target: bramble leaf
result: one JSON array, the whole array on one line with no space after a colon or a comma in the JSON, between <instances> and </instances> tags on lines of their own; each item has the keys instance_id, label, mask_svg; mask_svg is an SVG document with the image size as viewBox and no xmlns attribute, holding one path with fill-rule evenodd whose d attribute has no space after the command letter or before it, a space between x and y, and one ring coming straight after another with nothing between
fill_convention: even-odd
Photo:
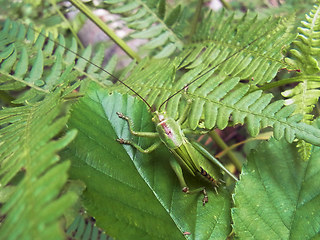
<instances>
[{"instance_id":1,"label":"bramble leaf","mask_svg":"<svg viewBox=\"0 0 320 240\"><path fill-rule=\"evenodd\" d=\"M241 239L315 239L320 237L319 233L320 215L320 207L318 203L320 199L320 147L314 147L309 160L304 162L299 158L296 146L282 141L277 141L272 138L269 142L265 142L259 145L250 155L248 159L248 164L244 167L239 181L236 186L233 198L235 202L235 206L232 210L233 224L235 235Z\"/></svg>"},{"instance_id":2,"label":"bramble leaf","mask_svg":"<svg viewBox=\"0 0 320 240\"><path fill-rule=\"evenodd\" d=\"M153 131L154 127L149 114L144 104L133 97L125 96L115 93L110 94L105 90L92 89L75 107L68 126L80 130L76 141L71 145L67 155L72 161L71 176L75 179L79 179L85 182L87 189L83 197L84 204L89 214L97 219L97 225L107 231L111 236L121 239L140 239L147 236L151 239L184 239L183 232L190 232L193 238L209 239L215 235L215 239L225 239L231 230L229 225L230 217L229 213L230 203L229 194L223 187L219 189L219 195L215 193L212 187L208 186L209 202L204 207L202 203L203 194L188 195L184 194L174 173L170 167L168 158L172 157L168 149L162 148L150 154L143 154L135 150L130 146L124 146L115 141L119 137L133 140L143 147L150 145L154 141L147 138L133 138L129 132L127 124L123 119L119 119L116 112L121 112L133 119L136 130ZM204 182L187 175L186 181L191 189L203 186Z\"/></svg>"}]
</instances>

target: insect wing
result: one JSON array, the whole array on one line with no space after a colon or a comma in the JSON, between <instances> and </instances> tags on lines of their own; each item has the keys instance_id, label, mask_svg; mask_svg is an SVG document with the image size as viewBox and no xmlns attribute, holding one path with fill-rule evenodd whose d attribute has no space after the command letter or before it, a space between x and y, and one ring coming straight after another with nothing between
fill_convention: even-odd
<instances>
[{"instance_id":1,"label":"insect wing","mask_svg":"<svg viewBox=\"0 0 320 240\"><path fill-rule=\"evenodd\" d=\"M171 151L174 155L175 157L181 165L182 166L190 172L193 176L199 171L200 167L198 163L193 157L192 151L196 151L196 149L192 147L191 143L190 142L186 140L184 144L183 144L179 147L175 149L171 149Z\"/></svg>"},{"instance_id":2,"label":"insect wing","mask_svg":"<svg viewBox=\"0 0 320 240\"><path fill-rule=\"evenodd\" d=\"M213 179L217 181L217 180L221 179L222 175L219 167L213 164L203 155L189 142L189 148L191 148L194 150L190 151L192 159L196 159L198 166L199 166L198 171L199 172L204 176L206 176L210 175ZM203 172L204 171L209 175L204 175Z\"/></svg>"}]
</instances>

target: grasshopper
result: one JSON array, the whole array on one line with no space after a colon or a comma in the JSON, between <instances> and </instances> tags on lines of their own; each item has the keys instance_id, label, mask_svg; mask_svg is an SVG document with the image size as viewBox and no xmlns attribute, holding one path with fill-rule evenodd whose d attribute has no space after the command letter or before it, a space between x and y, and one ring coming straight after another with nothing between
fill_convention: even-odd
<instances>
[{"instance_id":1,"label":"grasshopper","mask_svg":"<svg viewBox=\"0 0 320 240\"><path fill-rule=\"evenodd\" d=\"M144 149L136 143L119 137L117 140L120 144L128 144L135 148L139 151L146 154L151 152L158 148L163 143L173 155L175 159L170 159L170 164L178 179L183 192L188 194L202 192L204 196L202 200L204 206L208 201L208 196L204 187L192 190L190 190L184 178L182 168L194 176L201 176L203 177L212 184L217 193L217 188L221 183L221 179L219 179L221 175L220 169L224 170L233 180L238 181L238 179L231 173L215 158L204 148L197 142L188 140L185 134L190 133L203 134L209 131L199 131L181 127L187 119L192 100L187 100L187 105L179 119L177 120L167 115L165 111L161 111L161 107L173 97L182 91L186 91L189 86L200 78L213 70L221 64L237 54L248 46L229 56L225 59L196 78L174 94L168 97L165 101L161 103L158 110L154 111L148 102L134 90L130 88L129 89L137 95L148 107L153 116L151 120L155 123L156 132L138 132L134 130L133 122L130 118L119 112L116 113L118 117L127 121L130 133L135 136L142 137L155 138L157 139L152 145L145 149ZM248 44L249 47L257 39ZM121 84L124 83L118 79Z\"/></svg>"},{"instance_id":2,"label":"grasshopper","mask_svg":"<svg viewBox=\"0 0 320 240\"><path fill-rule=\"evenodd\" d=\"M190 109L190 104L188 104L181 118L176 121L171 117L167 116L165 112L160 112L156 111L152 113L153 115L152 121L155 123L157 132L137 132L133 130L133 123L130 118L117 111L117 115L128 122L130 133L136 136L143 137L159 138L147 149L142 149L138 144L121 138L116 140L122 144L127 144L131 145L139 151L143 153L150 153L159 147L162 142L170 151L174 155L174 159L170 159L170 164L178 179L184 193L189 193L202 192L204 196L202 202L204 206L208 201L208 197L205 188L197 189L190 191L183 176L182 168L186 170L194 176L201 175L211 183L212 183L215 189L219 186L220 182L219 180L220 172L216 166L217 165L237 181L237 178L232 174L216 159L208 152L198 144L196 142L190 141L186 138L185 133L189 132L189 129L182 129L181 126L186 119Z\"/></svg>"},{"instance_id":3,"label":"grasshopper","mask_svg":"<svg viewBox=\"0 0 320 240\"><path fill-rule=\"evenodd\" d=\"M142 148L134 142L120 138L116 139L119 143L130 145L143 153L149 153L155 150L163 143L175 157L170 160L170 164L178 179L183 192L188 194L201 192L204 196L202 200L203 206L208 202L208 198L206 190L204 187L192 190L190 190L184 178L183 169L194 176L201 176L213 185L214 188L217 192L217 188L221 183L221 169L233 179L238 182L238 179L231 173L215 158L197 142L188 140L186 134L192 133L201 134L207 133L210 130L199 131L181 127L186 120L190 111L192 101L188 99L186 108L178 120L176 120L170 116L167 115L165 111L161 111L161 108L172 98L183 91L187 91L189 86L205 75L210 73L220 65L236 55L261 37L258 37L240 50L232 54L219 63L212 67L208 70L201 74L182 88L170 96L163 102L160 105L158 110L154 111L148 102L137 92L122 80L116 77L112 74L96 64L73 51L67 48L63 45L49 38L49 40L62 47L84 60L108 74L118 82L126 87L144 102L148 107L153 116L152 120L154 123L156 128L156 132L138 132L133 130L133 123L130 118L119 112L116 113L118 117L128 122L128 126L131 134L140 137L156 138L157 139L152 145L145 149ZM44 35L44 34L34 29L32 29L40 34Z\"/></svg>"},{"instance_id":4,"label":"grasshopper","mask_svg":"<svg viewBox=\"0 0 320 240\"><path fill-rule=\"evenodd\" d=\"M204 148L197 142L188 140L185 134L190 133L203 134L209 131L199 131L181 127L187 119L191 104L191 100L187 100L187 105L184 111L177 121L170 116L167 115L165 111L161 111L161 108L172 98L183 91L187 91L189 86L205 75L210 73L220 65L236 55L245 49L261 37L258 37L240 50L232 54L219 63L212 67L208 70L201 74L175 93L168 97L165 101L161 103L158 110L154 111L148 102L134 90L118 79L120 83L126 86L140 98L148 107L153 116L152 119L156 128L156 132L138 132L133 130L133 123L130 118L119 112L117 112L118 117L128 122L129 131L134 135L140 137L156 138L157 139L152 145L145 149L141 148L137 143L121 138L117 139L118 143L130 145L143 153L149 153L155 150L163 143L173 155L175 159L170 159L170 164L178 179L183 192L188 194L200 192L204 195L202 202L204 206L208 202L208 198L206 190L204 187L192 190L190 190L184 178L182 168L194 176L201 176L203 177L212 184L217 193L217 188L221 183L221 179L219 179L221 173L220 168L233 179L238 182L238 179L231 173L215 158Z\"/></svg>"},{"instance_id":5,"label":"grasshopper","mask_svg":"<svg viewBox=\"0 0 320 240\"><path fill-rule=\"evenodd\" d=\"M149 153L157 149L163 143L175 157L169 160L170 164L178 179L182 189L182 192L189 194L200 192L204 195L202 202L204 206L208 202L208 198L206 190L204 187L192 190L190 190L184 178L182 168L194 176L201 176L212 184L216 192L221 182L220 178L221 174L220 169L223 170L236 181L239 180L231 173L215 158L197 142L193 141L189 141L185 134L190 133L207 133L207 131L194 131L190 129L181 127L186 120L189 112L190 112L191 100L187 100L187 104L180 118L177 120L167 115L165 111L161 111L161 106L175 95L172 95L160 105L159 110L153 111L150 105L142 98L153 115L152 120L154 123L156 128L156 132L140 132L134 131L133 122L130 118L119 112L116 113L118 117L128 122L129 131L135 136L153 138L157 139L152 145L145 149L141 148L137 143L121 138L117 139L118 143L130 145L143 153ZM187 88L186 85L183 89Z\"/></svg>"}]
</instances>

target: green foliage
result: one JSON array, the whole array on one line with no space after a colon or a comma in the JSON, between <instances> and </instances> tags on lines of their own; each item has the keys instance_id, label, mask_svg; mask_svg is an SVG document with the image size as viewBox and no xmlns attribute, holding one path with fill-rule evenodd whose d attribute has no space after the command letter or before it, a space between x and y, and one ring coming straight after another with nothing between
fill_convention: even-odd
<instances>
[{"instance_id":1,"label":"green foliage","mask_svg":"<svg viewBox=\"0 0 320 240\"><path fill-rule=\"evenodd\" d=\"M281 61L281 49L292 41L295 36L292 32L293 28L293 18L288 19L284 19L279 23L279 19L273 18L258 19L257 15L253 17L245 14L238 22L232 14L226 18L223 11L219 14L211 14L205 18L204 23L198 29L197 34L192 38L192 43L185 46L185 51L180 56L183 60L180 67L186 66L187 69L192 69L201 67L214 66L223 61L230 55L240 51L235 57L219 66L220 71L224 72L230 76L237 76L241 78L251 80L250 84L263 84L272 80L279 69L285 66ZM212 26L216 27L212 32ZM238 24L233 24L236 20Z\"/></svg>"},{"instance_id":2,"label":"green foliage","mask_svg":"<svg viewBox=\"0 0 320 240\"><path fill-rule=\"evenodd\" d=\"M117 239L225 239L233 237L263 239L289 238L296 235L298 239L317 237L318 207L317 164L320 135L319 126L311 123L317 113L313 107L318 98L318 6L307 15L307 19L297 31L295 18L259 17L255 14L231 14L225 11L217 13L201 9L198 22L193 19L196 3L156 1L129 1L107 0L104 4L133 30L132 37L147 39L143 52L149 56L115 72L117 58L105 59L103 45L78 50L76 40L59 35L55 41L54 35L43 36L47 28L38 33L37 27L23 25L7 19L0 32L0 96L4 107L0 112L0 164L1 239L62 239L68 236L77 239L99 239L106 238L102 231ZM124 113L133 119L136 131L155 131L148 109L138 96L142 96L151 106L164 111L178 121L188 101L192 100L191 109L183 126L184 130L203 132L218 128L222 130L229 126L244 125L251 136L256 136L265 128L272 128L275 139L285 138L286 142L273 139L254 148L241 174L241 161L228 165L240 166L236 173L241 175L232 200L233 185L228 177L223 175L225 182L216 192L206 181L184 174L190 190L206 186L209 198L209 203L202 207L202 194L184 195L168 160L174 156L163 146L148 156L115 141L119 137L131 139L144 148L154 143L150 139L131 136L126 122L118 118L116 111ZM271 93L264 90L297 81L302 83L285 93L288 98L285 102L275 88ZM96 219L97 227L78 218L69 226L79 208ZM302 70L298 75L284 79L279 72L281 68ZM135 93L109 75L103 68L121 78ZM298 151L306 159L311 154L309 161L300 161ZM289 45L296 36L298 30L298 37L289 50ZM74 26L82 25L77 16ZM57 154L62 149L61 162ZM65 225L61 225L64 213ZM237 148L237 155L243 154ZM288 58L282 61L287 52ZM52 26L57 31L57 24Z\"/></svg>"},{"instance_id":3,"label":"green foliage","mask_svg":"<svg viewBox=\"0 0 320 240\"><path fill-rule=\"evenodd\" d=\"M203 207L201 200L202 194L187 195L182 194L180 186L171 168L167 159L173 156L164 148L152 154L143 154L127 146L123 146L115 141L118 135L130 137L126 123L115 114L117 110L133 118L137 130L149 131L155 130L149 114L144 104L135 98L114 93L110 95L106 90L102 90L95 86L74 108L69 123L69 127L79 129L79 134L76 140L71 144L65 157L72 159L73 165L70 176L75 179L81 179L87 184L87 190L83 196L83 200L89 214L95 216L98 226L106 230L112 236L117 236L121 239L183 239L183 232L189 232L201 239L209 239L215 235L215 239L225 239L231 230L227 226L230 221L230 197L225 189L220 188L218 196L214 193L212 187L208 185L210 203ZM186 179L192 188L204 186L205 182L200 182L190 176ZM150 140L145 138L134 139L143 146L149 146ZM211 220L207 222L207 216L211 216ZM118 221L124 223L119 226Z\"/></svg>"},{"instance_id":4,"label":"green foliage","mask_svg":"<svg viewBox=\"0 0 320 240\"><path fill-rule=\"evenodd\" d=\"M122 20L126 21L127 26L135 31L129 35L133 38L147 39L151 40L143 46L146 49L155 49L155 58L164 58L170 56L177 50L181 50L183 46L183 42L180 36L178 21L182 14L181 6L179 5L170 11L168 14L165 1L146 1L142 0L136 1L125 1L121 0L117 1L111 0L105 0L104 3L111 4L110 9L111 13L120 14L124 16Z\"/></svg>"},{"instance_id":5,"label":"green foliage","mask_svg":"<svg viewBox=\"0 0 320 240\"><path fill-rule=\"evenodd\" d=\"M320 195L320 176L318 173L320 169L320 148L314 147L309 161L301 161L297 156L297 150L294 145L291 145L283 141L276 141L272 139L268 142L262 143L256 150L252 152L248 158L248 163L243 169L240 182L236 185L235 192L233 196L235 206L232 210L233 225L236 236L242 239L287 239L291 238L296 239L319 239L319 232L320 209L318 203Z\"/></svg>"},{"instance_id":6,"label":"green foliage","mask_svg":"<svg viewBox=\"0 0 320 240\"><path fill-rule=\"evenodd\" d=\"M84 240L88 239L93 240L112 240L112 238L103 233L102 230L97 227L92 219L86 218L86 220L83 216L79 215L74 219L74 221L70 226L67 231L67 233L68 239L77 240Z\"/></svg>"},{"instance_id":7,"label":"green foliage","mask_svg":"<svg viewBox=\"0 0 320 240\"><path fill-rule=\"evenodd\" d=\"M41 102L19 107L5 109L0 112L1 136L0 140L1 144L0 150L1 156L1 179L0 183L1 187L1 194L8 192L10 193L2 203L1 214L5 216L5 220L2 224L0 230L1 239L63 239L63 233L61 229L59 220L66 209L74 203L75 199L75 195L68 193L59 195L68 177L67 172L70 166L70 162L66 161L61 163L56 153L66 146L75 136L76 130L70 131L64 136L54 140L64 127L68 118L61 113L60 91L57 91L46 98Z\"/></svg>"},{"instance_id":8,"label":"green foliage","mask_svg":"<svg viewBox=\"0 0 320 240\"><path fill-rule=\"evenodd\" d=\"M314 116L312 112L316 103L317 103L320 95L319 89L320 85L317 74L319 73L319 59L318 54L320 49L318 42L320 25L319 14L319 5L315 5L314 9L306 16L306 20L301 22L302 26L297 29L299 33L297 38L293 43L293 47L290 51L291 57L286 59L287 62L296 68L300 70L300 72L295 80L300 82L296 87L287 90L282 93L283 96L287 98L286 105L296 104L295 112L303 115L303 121L310 124L313 120ZM301 157L304 159L308 159L310 155L311 147L310 145L304 142L300 141L298 145Z\"/></svg>"},{"instance_id":9,"label":"green foliage","mask_svg":"<svg viewBox=\"0 0 320 240\"><path fill-rule=\"evenodd\" d=\"M185 106L188 99L192 99L192 109L188 118L189 128L196 129L200 122L207 129L218 128L223 129L229 125L246 124L250 135L255 136L264 128L271 126L274 128L274 136L278 139L284 136L291 143L296 137L318 145L320 138L320 131L301 122L302 116L293 114L294 106L283 107L283 100L272 102L272 95L258 91L250 91L250 85L241 83L240 80L250 76L256 77L252 84L267 82L271 80L282 65L279 61L281 47L292 38L292 34L286 31L288 24L287 20L278 24L273 21L259 21L255 18L249 19L245 16L235 29L226 32L237 33L233 36L225 33L226 23L223 27L216 24L220 22L224 15L220 14L218 20L212 22L217 26L217 35L223 36L221 40L215 41L216 35L209 36L210 30L200 28L200 32L194 40L200 43L193 44L174 60L151 60L146 59L137 65L125 81L152 105L159 107L162 102L196 78L200 78L185 91L178 94L167 103L166 110L168 115L178 118ZM112 88L127 93L132 93L131 90L121 84ZM175 76L176 69L184 67L191 70L182 75ZM241 52L244 47L238 44L242 39L245 45L251 45ZM226 39L230 39L230 44L225 48ZM220 62L224 62L215 69L211 68ZM228 20L230 24L233 20L232 15ZM227 58L240 51L235 57ZM274 29L271 33L266 35L270 29ZM220 73L212 75L213 70ZM261 31L261 25L267 26ZM240 77L231 79L232 75Z\"/></svg>"},{"instance_id":10,"label":"green foliage","mask_svg":"<svg viewBox=\"0 0 320 240\"><path fill-rule=\"evenodd\" d=\"M67 13L67 7L65 4L61 4L62 0L52 0L48 1L34 0L16 1L12 1L0 0L1 7L0 10L0 14L2 20L7 18L3 18L3 16L10 16L10 19L14 20L18 20L27 24L32 23L39 27L44 27L49 31L56 37L64 29L68 29L72 31L71 25L63 15ZM38 17L41 15L41 18Z\"/></svg>"},{"instance_id":11,"label":"green foliage","mask_svg":"<svg viewBox=\"0 0 320 240\"><path fill-rule=\"evenodd\" d=\"M68 83L69 93L80 85L79 79L87 80L109 84L106 80L107 73L87 62L89 58L93 64L100 66L104 59L104 50L101 46L97 51L94 57L90 59L92 51L91 47L86 48L81 54L79 51L80 57L74 54L78 52L76 43L74 38L68 47L71 51L67 50L64 37L60 35L57 42L47 41L43 34L35 33L33 28L27 28L21 24L7 20L0 34L1 63L0 72L3 76L0 80L1 82L0 90L19 90L27 86L31 88L30 91L25 92L21 97L14 102L20 103L26 100L37 100L67 81ZM76 62L72 71L67 80L60 77L67 68ZM52 34L48 36L52 39ZM109 69L110 65L105 68Z\"/></svg>"},{"instance_id":12,"label":"green foliage","mask_svg":"<svg viewBox=\"0 0 320 240\"><path fill-rule=\"evenodd\" d=\"M293 43L293 47L290 51L292 57L285 60L296 68L300 70L299 78L302 82L294 88L283 92L283 96L291 99L287 100L288 104L297 104L296 112L304 114L304 120L308 122L312 121L313 116L311 113L320 95L319 86L320 86L316 75L320 72L318 54L320 49L318 42L320 25L319 14L319 5L316 5L309 15L306 15L306 21L301 22L303 26L298 28L299 33L297 39Z\"/></svg>"},{"instance_id":13,"label":"green foliage","mask_svg":"<svg viewBox=\"0 0 320 240\"><path fill-rule=\"evenodd\" d=\"M251 11L257 11L257 9L264 15L271 16L269 15L280 16L288 16L292 14L298 13L302 15L296 17L300 18L307 11L309 11L310 7L316 1L312 0L297 0L275 1L252 0L240 0L238 1L232 1L232 4L236 9L243 8L247 9Z\"/></svg>"}]
</instances>

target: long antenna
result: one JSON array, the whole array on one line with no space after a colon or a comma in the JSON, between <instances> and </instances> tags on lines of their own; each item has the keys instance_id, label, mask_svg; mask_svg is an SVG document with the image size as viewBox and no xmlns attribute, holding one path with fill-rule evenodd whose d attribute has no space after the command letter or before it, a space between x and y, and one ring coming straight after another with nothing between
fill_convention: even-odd
<instances>
[{"instance_id":1,"label":"long antenna","mask_svg":"<svg viewBox=\"0 0 320 240\"><path fill-rule=\"evenodd\" d=\"M151 112L152 108L150 104L137 92L123 81L118 78L109 72L93 62L88 59L84 57L83 57L76 52L70 49L69 49L63 45L47 36L29 25L28 27L32 29L34 31L48 39L53 42L57 45L60 46L74 54L79 58L83 59L84 60L106 73L117 81L118 81L139 97L148 107ZM187 84L182 88L170 96L163 102L161 104L159 107L159 111L161 109L163 105L169 101L172 98L187 88L192 84L202 77L209 73L225 62L239 53L251 45L266 34L265 32L264 34L250 42L250 43L242 48L238 51L232 54L219 63L214 66L203 73Z\"/></svg>"},{"instance_id":2,"label":"long antenna","mask_svg":"<svg viewBox=\"0 0 320 240\"><path fill-rule=\"evenodd\" d=\"M214 66L203 73L187 84L182 88L170 96L163 102L161 104L159 107L159 111L162 107L162 106L172 98L184 90L188 88L188 87L199 79L215 69L220 65L222 64L234 56L241 52L245 49L251 45L266 34L265 32L264 34L250 42L250 43L242 48L238 51L232 54L219 63Z\"/></svg>"},{"instance_id":3,"label":"long antenna","mask_svg":"<svg viewBox=\"0 0 320 240\"><path fill-rule=\"evenodd\" d=\"M86 58L80 55L76 52L70 49L69 49L63 45L47 36L41 32L37 30L29 25L28 27L32 29L34 31L48 39L53 42L59 46L60 46L74 54L79 58L83 59L84 60L101 70L106 73L117 81L118 81L123 85L133 92L135 94L147 105L150 110L152 110L152 108L148 102L137 92L123 81L118 78L109 72L93 62Z\"/></svg>"}]
</instances>

